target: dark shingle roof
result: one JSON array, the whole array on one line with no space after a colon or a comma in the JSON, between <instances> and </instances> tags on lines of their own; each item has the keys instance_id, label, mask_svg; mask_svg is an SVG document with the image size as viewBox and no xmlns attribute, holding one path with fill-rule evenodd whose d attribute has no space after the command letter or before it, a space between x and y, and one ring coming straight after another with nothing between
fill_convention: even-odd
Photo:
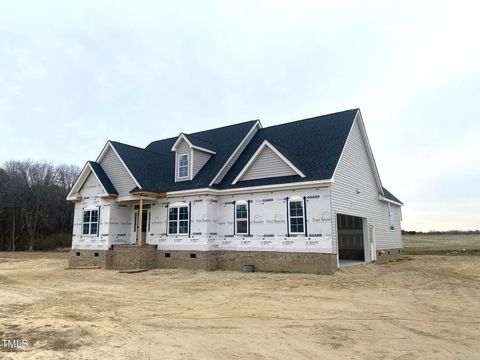
<instances>
[{"instance_id":1,"label":"dark shingle roof","mask_svg":"<svg viewBox=\"0 0 480 360\"><path fill-rule=\"evenodd\" d=\"M178 137L170 138L153 142L144 149L113 141L110 141L144 191L161 192L175 191L208 187L213 178L220 170L227 160L254 125L256 120L219 128L195 133L187 135L190 141L194 138L194 144L203 144L196 146L204 147L208 143L208 149L216 152L196 175L193 181L175 182L175 153L171 149Z\"/></svg>"},{"instance_id":2,"label":"dark shingle roof","mask_svg":"<svg viewBox=\"0 0 480 360\"><path fill-rule=\"evenodd\" d=\"M341 112L259 129L248 145L220 183L211 187L223 189L317 180L327 180L332 178L347 138L357 113L358 108ZM247 122L185 135L193 145L211 150L216 152L201 169L192 181L175 182L175 154L171 149L178 137L174 137L152 142L144 149L112 141L110 141L144 191L165 192L206 188L221 169L227 160L257 121ZM298 176L289 176L242 181L232 185L233 181L265 140L269 142L306 176L305 178ZM399 202L388 190L384 189L386 198Z\"/></svg>"},{"instance_id":3,"label":"dark shingle roof","mask_svg":"<svg viewBox=\"0 0 480 360\"><path fill-rule=\"evenodd\" d=\"M190 134L184 134L191 143L195 146L199 147L216 152L216 146L210 142Z\"/></svg>"},{"instance_id":4,"label":"dark shingle roof","mask_svg":"<svg viewBox=\"0 0 480 360\"><path fill-rule=\"evenodd\" d=\"M346 111L283 124L260 129L231 169L224 178L219 187L226 188L262 185L277 183L331 179L335 169L352 125L358 109ZM275 147L307 177L303 178L298 176L292 176L285 178L276 178L241 181L234 185L231 184L258 148L266 140Z\"/></svg>"},{"instance_id":5,"label":"dark shingle roof","mask_svg":"<svg viewBox=\"0 0 480 360\"><path fill-rule=\"evenodd\" d=\"M388 199L399 203L403 205L403 202L402 202L389 191L384 187L383 186L384 197Z\"/></svg>"},{"instance_id":6,"label":"dark shingle roof","mask_svg":"<svg viewBox=\"0 0 480 360\"><path fill-rule=\"evenodd\" d=\"M88 161L89 164L97 177L108 194L117 195L118 195L118 193L114 186L104 171L100 164L96 163L98 162Z\"/></svg>"}]
</instances>

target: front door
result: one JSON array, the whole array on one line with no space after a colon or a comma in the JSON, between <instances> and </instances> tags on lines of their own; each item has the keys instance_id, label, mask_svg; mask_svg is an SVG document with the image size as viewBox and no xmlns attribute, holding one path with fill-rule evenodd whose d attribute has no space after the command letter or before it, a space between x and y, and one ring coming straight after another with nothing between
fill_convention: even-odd
<instances>
[{"instance_id":1,"label":"front door","mask_svg":"<svg viewBox=\"0 0 480 360\"><path fill-rule=\"evenodd\" d=\"M142 231L142 243L146 243L148 239L148 235L150 231L150 219L151 213L150 209L143 209L142 216L141 233ZM139 219L139 209L135 209L134 218L134 227L133 229L134 233L134 237L136 244L138 241Z\"/></svg>"}]
</instances>

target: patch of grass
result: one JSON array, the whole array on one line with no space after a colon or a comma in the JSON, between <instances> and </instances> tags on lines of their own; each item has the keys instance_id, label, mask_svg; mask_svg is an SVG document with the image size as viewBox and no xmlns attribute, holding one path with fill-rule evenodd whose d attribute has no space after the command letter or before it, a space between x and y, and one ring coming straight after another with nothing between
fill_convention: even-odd
<instances>
[{"instance_id":1,"label":"patch of grass","mask_svg":"<svg viewBox=\"0 0 480 360\"><path fill-rule=\"evenodd\" d=\"M44 237L37 238L34 243L34 250L55 250L60 249L71 248L72 234L70 233L59 233L61 234L56 234Z\"/></svg>"},{"instance_id":2,"label":"patch of grass","mask_svg":"<svg viewBox=\"0 0 480 360\"><path fill-rule=\"evenodd\" d=\"M426 235L405 235L402 237L404 244L404 250L406 254L417 255L480 255L480 235L475 234L467 235Z\"/></svg>"}]
</instances>

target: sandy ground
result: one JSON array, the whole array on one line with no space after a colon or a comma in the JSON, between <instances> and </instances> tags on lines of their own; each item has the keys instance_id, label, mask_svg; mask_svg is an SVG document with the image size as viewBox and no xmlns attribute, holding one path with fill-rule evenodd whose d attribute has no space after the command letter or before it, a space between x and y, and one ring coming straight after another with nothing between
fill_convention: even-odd
<instances>
[{"instance_id":1,"label":"sandy ground","mask_svg":"<svg viewBox=\"0 0 480 360\"><path fill-rule=\"evenodd\" d=\"M419 256L386 265L371 264L342 269L332 276L274 273L211 272L179 270L156 270L135 274L121 274L117 271L95 270L65 270L65 254L17 254L0 253L0 339L28 340L28 346L21 351L0 346L0 359L299 359L480 359L480 256Z\"/></svg>"}]
</instances>

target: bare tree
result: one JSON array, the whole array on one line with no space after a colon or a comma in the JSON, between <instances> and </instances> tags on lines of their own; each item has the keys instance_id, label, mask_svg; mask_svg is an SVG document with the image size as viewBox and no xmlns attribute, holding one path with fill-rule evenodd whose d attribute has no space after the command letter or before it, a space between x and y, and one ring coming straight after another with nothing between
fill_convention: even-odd
<instances>
[{"instance_id":1,"label":"bare tree","mask_svg":"<svg viewBox=\"0 0 480 360\"><path fill-rule=\"evenodd\" d=\"M79 166L69 165L54 166L49 162L28 160L26 161L8 161L0 169L0 248L16 251L19 242L22 248L34 249L36 238L61 233L70 233L73 220L73 205L66 201L66 197L80 171Z\"/></svg>"}]
</instances>

